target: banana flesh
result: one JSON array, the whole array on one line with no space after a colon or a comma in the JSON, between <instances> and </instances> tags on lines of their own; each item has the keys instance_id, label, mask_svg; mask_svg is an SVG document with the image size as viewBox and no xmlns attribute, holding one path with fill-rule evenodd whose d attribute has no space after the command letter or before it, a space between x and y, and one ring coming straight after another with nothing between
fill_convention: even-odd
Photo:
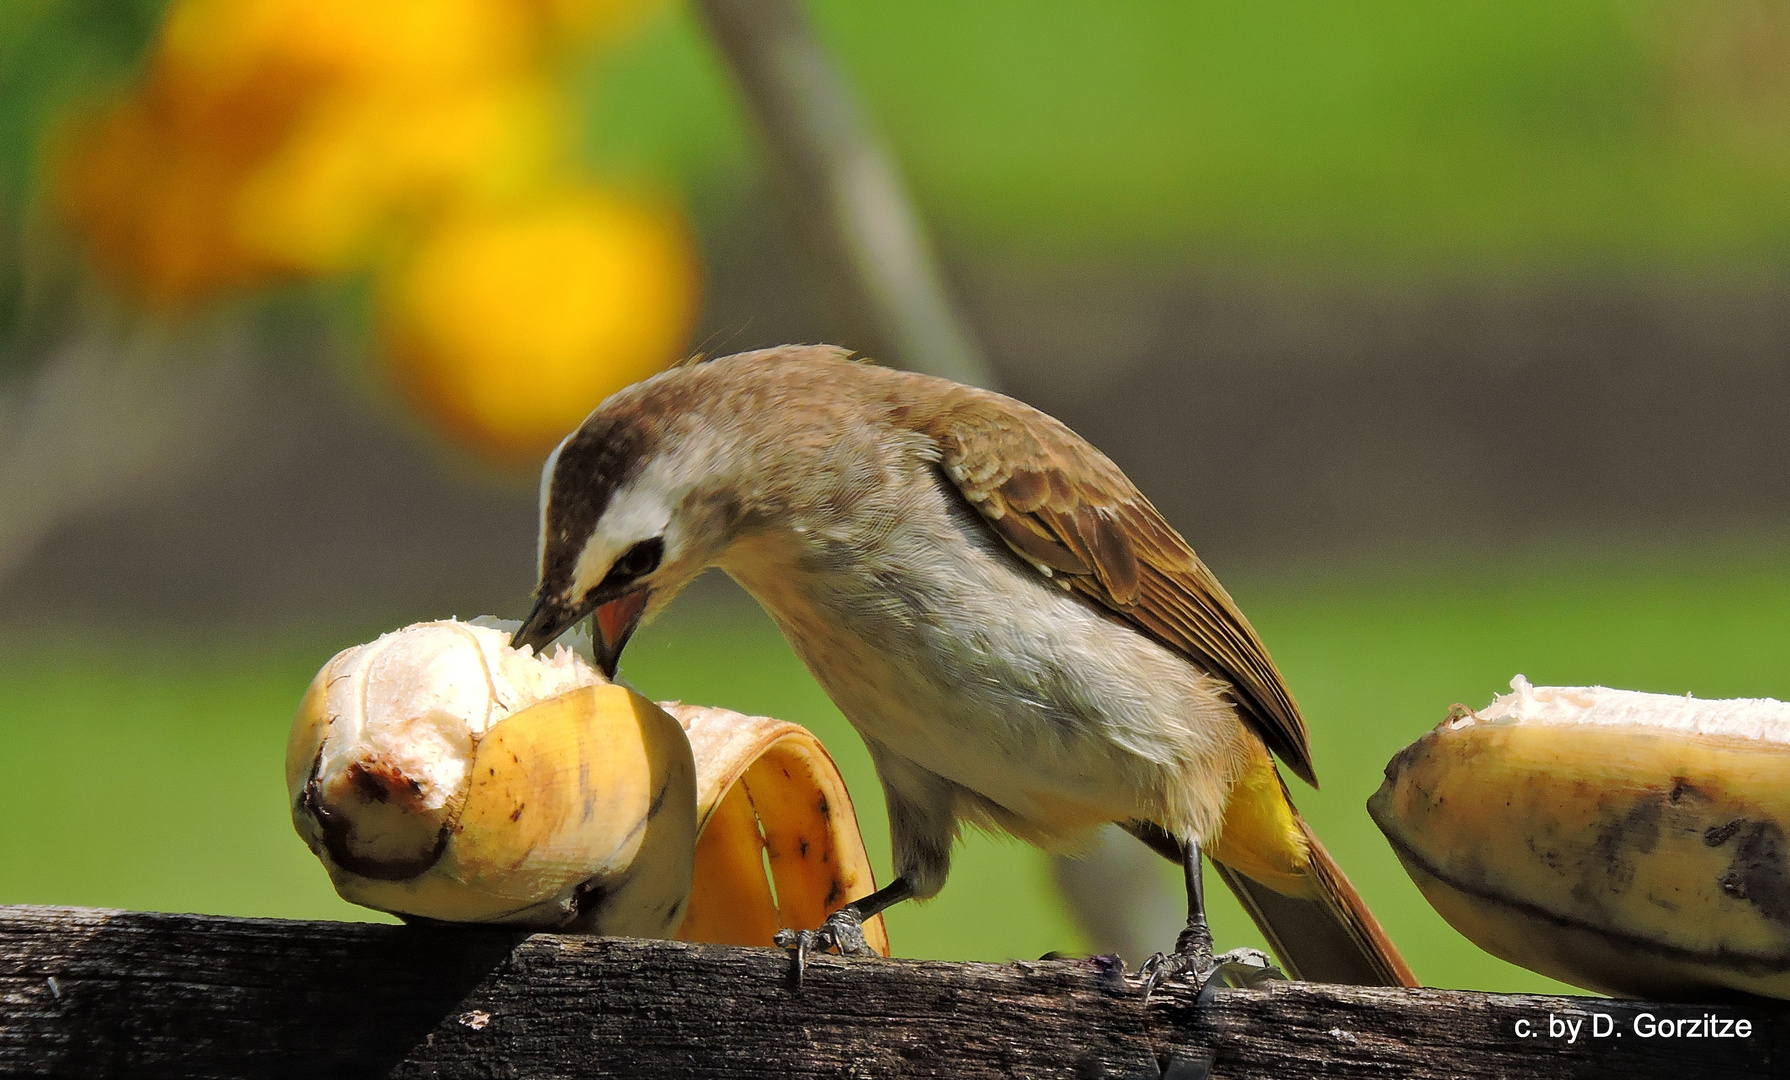
<instances>
[{"instance_id":1,"label":"banana flesh","mask_svg":"<svg viewBox=\"0 0 1790 1080\"><path fill-rule=\"evenodd\" d=\"M696 774L688 740L678 722L636 693L609 683L574 654L562 649L543 659L509 648L502 630L455 622L417 624L338 654L320 672L303 700L289 740L286 765L294 826L326 867L340 895L353 902L401 915L630 936L670 936L684 918L696 841Z\"/></svg>"},{"instance_id":2,"label":"banana flesh","mask_svg":"<svg viewBox=\"0 0 1790 1080\"><path fill-rule=\"evenodd\" d=\"M1764 699L1715 701L1596 688L1535 688L1518 676L1512 691L1476 714L1462 709L1395 757L1368 808L1426 898L1457 930L1494 955L1577 986L1610 994L1680 1000L1744 992L1790 999L1790 704Z\"/></svg>"},{"instance_id":3,"label":"banana flesh","mask_svg":"<svg viewBox=\"0 0 1790 1080\"><path fill-rule=\"evenodd\" d=\"M697 760L699 836L694 881L687 914L677 936L682 940L771 947L777 929L814 929L839 908L874 891L875 882L847 789L828 753L810 732L793 723L669 701L661 706L684 725ZM886 931L880 914L864 922L865 941L881 956L890 954Z\"/></svg>"}]
</instances>

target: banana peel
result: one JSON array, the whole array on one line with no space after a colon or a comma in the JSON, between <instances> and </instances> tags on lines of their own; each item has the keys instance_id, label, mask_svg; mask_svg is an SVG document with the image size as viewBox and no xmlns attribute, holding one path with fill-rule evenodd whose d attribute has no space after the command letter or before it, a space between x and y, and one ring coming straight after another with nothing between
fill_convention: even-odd
<instances>
[{"instance_id":1,"label":"banana peel","mask_svg":"<svg viewBox=\"0 0 1790 1080\"><path fill-rule=\"evenodd\" d=\"M419 623L336 655L319 673L301 703L289 738L285 768L294 824L346 900L410 918L507 924L539 929L770 946L777 929L813 929L838 908L875 890L875 883L844 782L818 739L795 724L677 702L659 706L608 680L570 649L541 657L508 648L508 629L494 621ZM879 916L865 922L866 942L888 956L887 934Z\"/></svg>"},{"instance_id":2,"label":"banana peel","mask_svg":"<svg viewBox=\"0 0 1790 1080\"><path fill-rule=\"evenodd\" d=\"M875 881L844 781L819 740L799 725L722 709L665 702L660 705L684 725L698 764L698 838L693 889L678 939L700 942L770 946L778 929L814 929L841 907L875 891ZM880 914L862 924L867 944L880 955L889 956L889 943Z\"/></svg>"},{"instance_id":3,"label":"banana peel","mask_svg":"<svg viewBox=\"0 0 1790 1080\"><path fill-rule=\"evenodd\" d=\"M1764 699L1719 701L1595 688L1536 688L1518 676L1508 694L1477 714L1458 706L1448 719L1395 757L1368 808L1427 900L1459 931L1492 954L1570 984L1613 995L1682 1000L1748 993L1790 999L1790 704Z\"/></svg>"}]
</instances>

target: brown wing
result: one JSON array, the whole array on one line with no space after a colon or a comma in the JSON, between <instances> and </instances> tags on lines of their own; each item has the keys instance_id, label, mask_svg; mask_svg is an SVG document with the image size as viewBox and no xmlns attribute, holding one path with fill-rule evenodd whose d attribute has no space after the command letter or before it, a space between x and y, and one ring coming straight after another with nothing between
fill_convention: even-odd
<instances>
[{"instance_id":1,"label":"brown wing","mask_svg":"<svg viewBox=\"0 0 1790 1080\"><path fill-rule=\"evenodd\" d=\"M1296 774L1315 785L1306 726L1291 695L1252 627L1191 547L1108 458L1055 419L1011 399L971 388L952 388L936 410L908 419L940 445L942 470L1007 545L1033 565L1230 684L1232 697L1246 721Z\"/></svg>"}]
</instances>

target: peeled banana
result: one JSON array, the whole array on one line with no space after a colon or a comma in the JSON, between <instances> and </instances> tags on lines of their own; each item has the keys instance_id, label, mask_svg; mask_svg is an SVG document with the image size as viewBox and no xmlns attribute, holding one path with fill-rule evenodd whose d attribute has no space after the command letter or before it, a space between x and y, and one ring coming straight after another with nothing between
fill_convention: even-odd
<instances>
[{"instance_id":1,"label":"peeled banana","mask_svg":"<svg viewBox=\"0 0 1790 1080\"><path fill-rule=\"evenodd\" d=\"M505 632L455 621L417 624L338 654L318 674L300 706L288 744L286 771L294 823L345 899L380 910L440 920L494 922L546 929L639 936L669 936L684 918L696 841L696 775L688 740L675 720L633 691L610 683L569 649L542 658L509 648Z\"/></svg>"},{"instance_id":2,"label":"peeled banana","mask_svg":"<svg viewBox=\"0 0 1790 1080\"><path fill-rule=\"evenodd\" d=\"M1475 713L1458 706L1447 720L1394 757L1368 809L1426 898L1457 930L1494 955L1574 985L1610 994L1682 1000L1741 991L1790 999L1790 704L1768 699L1707 700L1597 688L1532 687L1520 675L1489 707Z\"/></svg>"},{"instance_id":3,"label":"peeled banana","mask_svg":"<svg viewBox=\"0 0 1790 1080\"><path fill-rule=\"evenodd\" d=\"M656 706L626 687L611 684L575 651L558 649L543 658L507 647L512 624L484 620L416 624L338 654L318 674L301 704L288 743L286 770L294 823L345 899L411 917L745 945L769 945L780 928L813 929L840 907L875 890L875 884L845 785L819 741L795 724L681 703ZM880 916L864 925L869 945L889 954Z\"/></svg>"}]
</instances>

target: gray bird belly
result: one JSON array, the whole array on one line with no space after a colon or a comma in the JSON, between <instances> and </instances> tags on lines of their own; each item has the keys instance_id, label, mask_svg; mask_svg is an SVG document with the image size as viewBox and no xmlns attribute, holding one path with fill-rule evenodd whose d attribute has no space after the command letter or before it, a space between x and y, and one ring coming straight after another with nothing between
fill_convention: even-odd
<instances>
[{"instance_id":1,"label":"gray bird belly","mask_svg":"<svg viewBox=\"0 0 1790 1080\"><path fill-rule=\"evenodd\" d=\"M1162 791L1185 765L1204 688L1197 672L1163 648L1024 571L985 561L917 577L897 571L852 577L770 606L799 655L854 726L880 749L967 789L1036 835L1069 834L1104 821L1156 814Z\"/></svg>"}]
</instances>

